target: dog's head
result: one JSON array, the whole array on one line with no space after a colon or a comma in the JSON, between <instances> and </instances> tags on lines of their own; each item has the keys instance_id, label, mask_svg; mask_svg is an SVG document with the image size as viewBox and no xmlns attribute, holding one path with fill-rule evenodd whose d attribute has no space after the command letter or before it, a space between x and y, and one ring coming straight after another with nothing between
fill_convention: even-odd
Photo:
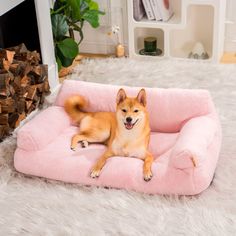
<instances>
[{"instance_id":1,"label":"dog's head","mask_svg":"<svg viewBox=\"0 0 236 236\"><path fill-rule=\"evenodd\" d=\"M124 127L128 130L130 130L134 128L139 126L145 122L147 122L146 100L146 93L144 89L141 89L136 97L127 97L125 91L121 88L118 92L116 101L117 105L117 109L116 113L117 115L118 123Z\"/></svg>"}]
</instances>

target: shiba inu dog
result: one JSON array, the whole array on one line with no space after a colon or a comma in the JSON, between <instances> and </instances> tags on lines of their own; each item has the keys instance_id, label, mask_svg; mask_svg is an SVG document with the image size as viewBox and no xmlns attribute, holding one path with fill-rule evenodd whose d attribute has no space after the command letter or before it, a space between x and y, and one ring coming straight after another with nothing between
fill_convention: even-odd
<instances>
[{"instance_id":1,"label":"shiba inu dog","mask_svg":"<svg viewBox=\"0 0 236 236\"><path fill-rule=\"evenodd\" d=\"M99 177L100 173L108 158L115 156L133 157L141 159L144 161L143 170L143 176L145 181L151 180L152 176L151 166L153 161L153 155L148 151L148 147L150 136L149 116L146 107L146 93L144 89L141 89L136 97L127 97L124 89L120 89L117 94L116 103L116 112L84 112L83 108L87 106L85 98L79 95L72 96L65 101L65 110L74 121L80 125L80 129L79 134L75 134L72 138L71 145L71 149L74 150L79 142L81 143L82 147L87 147L89 143L103 143L107 145L107 149L103 155L99 159L91 171L90 176L93 178Z\"/></svg>"}]
</instances>

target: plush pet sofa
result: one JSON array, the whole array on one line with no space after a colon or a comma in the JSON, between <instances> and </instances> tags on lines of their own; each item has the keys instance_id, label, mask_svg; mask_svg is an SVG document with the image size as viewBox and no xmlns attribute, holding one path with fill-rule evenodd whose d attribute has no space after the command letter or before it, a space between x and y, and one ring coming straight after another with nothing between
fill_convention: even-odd
<instances>
[{"instance_id":1,"label":"plush pet sofa","mask_svg":"<svg viewBox=\"0 0 236 236\"><path fill-rule=\"evenodd\" d=\"M153 194L168 194L191 195L198 194L207 188L212 181L218 158L221 144L221 130L219 120L209 92L204 90L167 89L153 88L146 88L147 96L147 105L150 116L151 136L149 150L153 153L155 160L152 166L153 177L151 181L145 182L143 178L143 161L135 158L113 157L108 160L99 178L93 180L90 176L90 170L96 161L104 151L106 147L100 144L92 144L86 148L79 147L74 152L70 148L71 137L78 131L79 127L74 126L63 107L65 99L74 94L80 94L86 97L90 105L88 111L115 111L117 91L121 86L115 86L69 80L64 82L53 106L46 109L24 125L17 133L17 148L15 152L14 161L15 168L20 172L30 175L38 176L56 180L84 185L90 185L120 188ZM140 88L122 86L129 96L135 96Z\"/></svg>"}]
</instances>

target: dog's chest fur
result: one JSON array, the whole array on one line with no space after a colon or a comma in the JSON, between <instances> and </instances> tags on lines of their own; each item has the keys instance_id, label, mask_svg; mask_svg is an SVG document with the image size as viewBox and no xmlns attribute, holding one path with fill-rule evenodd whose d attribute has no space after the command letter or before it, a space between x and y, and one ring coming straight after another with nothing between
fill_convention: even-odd
<instances>
[{"instance_id":1,"label":"dog's chest fur","mask_svg":"<svg viewBox=\"0 0 236 236\"><path fill-rule=\"evenodd\" d=\"M146 154L146 148L143 140L143 143L140 136L140 135L133 131L127 131L129 132L120 133L122 134L116 136L112 143L112 149L113 153L117 156L134 157L142 159L144 159ZM141 142L141 146L140 144Z\"/></svg>"}]
</instances>

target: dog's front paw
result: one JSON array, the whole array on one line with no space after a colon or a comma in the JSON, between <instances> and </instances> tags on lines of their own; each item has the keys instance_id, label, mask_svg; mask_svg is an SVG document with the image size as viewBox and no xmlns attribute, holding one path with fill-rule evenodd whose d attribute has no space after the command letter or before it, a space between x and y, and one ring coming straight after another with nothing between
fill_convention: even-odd
<instances>
[{"instance_id":1,"label":"dog's front paw","mask_svg":"<svg viewBox=\"0 0 236 236\"><path fill-rule=\"evenodd\" d=\"M95 178L99 177L101 170L93 169L90 174L90 177Z\"/></svg>"},{"instance_id":2,"label":"dog's front paw","mask_svg":"<svg viewBox=\"0 0 236 236\"><path fill-rule=\"evenodd\" d=\"M152 176L152 172L151 171L147 171L145 172L144 173L144 180L147 182L151 180L153 175Z\"/></svg>"},{"instance_id":3,"label":"dog's front paw","mask_svg":"<svg viewBox=\"0 0 236 236\"><path fill-rule=\"evenodd\" d=\"M70 149L73 151L75 151L75 147L71 146Z\"/></svg>"}]
</instances>

